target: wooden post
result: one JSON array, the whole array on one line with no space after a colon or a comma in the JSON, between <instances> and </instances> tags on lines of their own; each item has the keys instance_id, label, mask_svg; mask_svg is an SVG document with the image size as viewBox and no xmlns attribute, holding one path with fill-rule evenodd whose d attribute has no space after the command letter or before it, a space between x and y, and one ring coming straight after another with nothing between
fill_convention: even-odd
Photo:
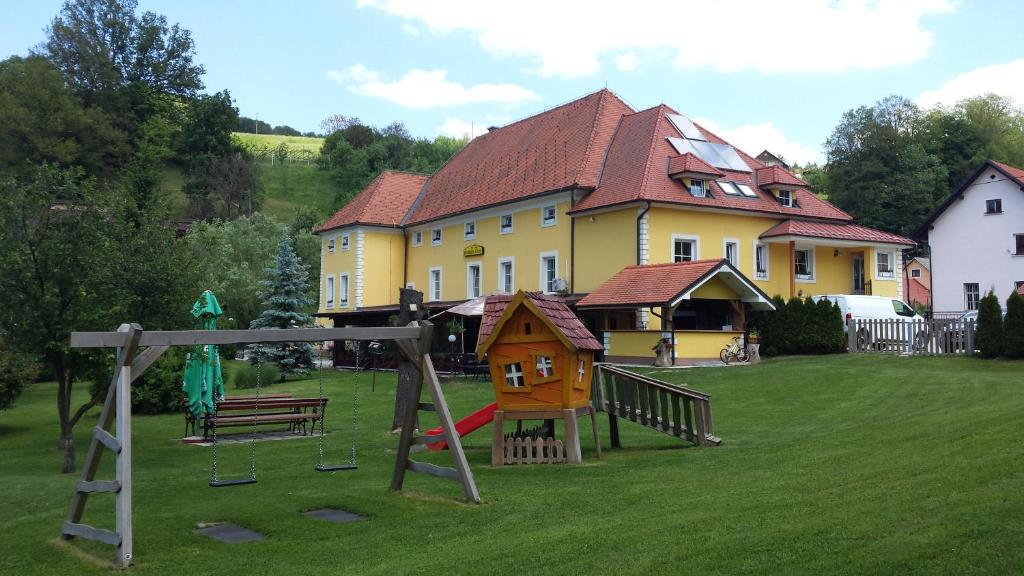
<instances>
[{"instance_id":1,"label":"wooden post","mask_svg":"<svg viewBox=\"0 0 1024 576\"><path fill-rule=\"evenodd\" d=\"M115 523L117 532L121 538L117 553L117 562L120 567L124 568L132 564L133 552L132 517L132 485L131 384L132 378L131 364L130 360L120 366L120 376L116 384L116 421L117 437L120 443L121 449L116 458L116 480L120 487L115 497ZM125 350L125 358L134 357L134 346L130 345ZM139 327L133 326L130 330L134 333Z\"/></svg>"},{"instance_id":2,"label":"wooden post","mask_svg":"<svg viewBox=\"0 0 1024 576\"><path fill-rule=\"evenodd\" d=\"M854 318L850 318L846 320L847 325L848 347L848 352L859 352L857 346L857 342L855 322Z\"/></svg>"},{"instance_id":3,"label":"wooden post","mask_svg":"<svg viewBox=\"0 0 1024 576\"><path fill-rule=\"evenodd\" d=\"M582 462L582 456L581 452L576 413L574 409L563 409L563 415L565 434L565 443L567 454L567 462L573 464L578 464Z\"/></svg>"},{"instance_id":4,"label":"wooden post","mask_svg":"<svg viewBox=\"0 0 1024 576\"><path fill-rule=\"evenodd\" d=\"M500 410L496 410L493 415L492 426L493 430L492 443L492 455L491 462L492 466L500 466L504 464L505 460L505 451L503 427L504 427L504 411Z\"/></svg>"},{"instance_id":5,"label":"wooden post","mask_svg":"<svg viewBox=\"0 0 1024 576\"><path fill-rule=\"evenodd\" d=\"M419 400L418 394L421 389L422 377L419 366L403 356L399 363L392 431L404 425L402 419L407 412L409 406L416 406ZM403 326L423 320L423 294L415 290L402 288L400 294L399 324ZM417 426L418 418L414 418L412 425L415 430ZM430 353L428 349L422 353ZM414 417L418 415L414 412Z\"/></svg>"}]
</instances>

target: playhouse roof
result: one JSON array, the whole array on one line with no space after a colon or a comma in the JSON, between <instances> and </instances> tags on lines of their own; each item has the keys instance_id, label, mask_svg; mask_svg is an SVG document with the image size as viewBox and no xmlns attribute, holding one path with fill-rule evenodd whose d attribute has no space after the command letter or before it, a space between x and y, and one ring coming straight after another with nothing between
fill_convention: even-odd
<instances>
[{"instance_id":1,"label":"playhouse roof","mask_svg":"<svg viewBox=\"0 0 1024 576\"><path fill-rule=\"evenodd\" d=\"M477 351L478 356L482 356L493 343L504 324L519 306L525 306L547 325L558 338L568 347L575 350L602 350L602 346L573 312L569 309L561 298L539 292L527 292L521 291L515 294L496 294L487 297L479 331Z\"/></svg>"}]
</instances>

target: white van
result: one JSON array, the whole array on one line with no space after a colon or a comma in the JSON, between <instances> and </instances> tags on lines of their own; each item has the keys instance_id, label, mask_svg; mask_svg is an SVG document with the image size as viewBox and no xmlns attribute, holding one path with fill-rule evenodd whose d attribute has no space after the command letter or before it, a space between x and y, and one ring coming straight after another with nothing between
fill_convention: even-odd
<instances>
[{"instance_id":1,"label":"white van","mask_svg":"<svg viewBox=\"0 0 1024 576\"><path fill-rule=\"evenodd\" d=\"M844 333L848 332L848 321L852 319L887 320L899 320L906 324L905 342L915 345L925 340L926 336L920 325L917 326L919 334L914 333L915 328L913 321L925 321L913 308L902 301L891 297L860 295L822 295L812 297L815 302L825 298L839 306L841 314L844 319ZM870 334L866 329L862 328L857 336L862 346L876 341L882 343L878 339L879 335ZM885 341L891 343L904 340L899 337L895 339L889 337Z\"/></svg>"}]
</instances>

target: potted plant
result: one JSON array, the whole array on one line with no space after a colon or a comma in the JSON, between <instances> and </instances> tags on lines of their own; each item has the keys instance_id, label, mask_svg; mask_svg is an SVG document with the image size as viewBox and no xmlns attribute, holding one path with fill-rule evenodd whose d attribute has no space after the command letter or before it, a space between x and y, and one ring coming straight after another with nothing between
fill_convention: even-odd
<instances>
[{"instance_id":1,"label":"potted plant","mask_svg":"<svg viewBox=\"0 0 1024 576\"><path fill-rule=\"evenodd\" d=\"M759 344L759 332L756 330L752 330L748 333L747 342L749 344Z\"/></svg>"}]
</instances>

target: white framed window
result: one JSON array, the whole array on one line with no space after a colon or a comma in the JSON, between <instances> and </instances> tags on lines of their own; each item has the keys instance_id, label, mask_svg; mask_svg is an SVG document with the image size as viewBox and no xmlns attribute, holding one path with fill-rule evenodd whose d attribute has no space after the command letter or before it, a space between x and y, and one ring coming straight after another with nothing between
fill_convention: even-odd
<instances>
[{"instance_id":1,"label":"white framed window","mask_svg":"<svg viewBox=\"0 0 1024 576\"><path fill-rule=\"evenodd\" d=\"M794 201L793 194L791 190L778 190L778 200L781 205L788 207L794 207Z\"/></svg>"},{"instance_id":2,"label":"white framed window","mask_svg":"<svg viewBox=\"0 0 1024 576\"><path fill-rule=\"evenodd\" d=\"M476 238L476 226L475 221L471 221L464 224L464 240L472 240Z\"/></svg>"},{"instance_id":3,"label":"white framed window","mask_svg":"<svg viewBox=\"0 0 1024 576\"><path fill-rule=\"evenodd\" d=\"M557 252L544 252L540 254L540 266L539 289L543 292L548 293L552 293L556 292L555 286L557 277L558 265L558 256Z\"/></svg>"},{"instance_id":4,"label":"white framed window","mask_svg":"<svg viewBox=\"0 0 1024 576\"><path fill-rule=\"evenodd\" d=\"M327 240L327 251L332 254L335 250L335 248L336 242L334 238L331 238Z\"/></svg>"},{"instance_id":5,"label":"white framed window","mask_svg":"<svg viewBox=\"0 0 1024 576\"><path fill-rule=\"evenodd\" d=\"M440 301L442 298L442 268L438 267L433 267L429 269L429 297L431 301Z\"/></svg>"},{"instance_id":6,"label":"white framed window","mask_svg":"<svg viewBox=\"0 0 1024 576\"><path fill-rule=\"evenodd\" d=\"M706 187L705 180L693 178L690 182L689 190L692 196L697 197L706 197Z\"/></svg>"},{"instance_id":7,"label":"white framed window","mask_svg":"<svg viewBox=\"0 0 1024 576\"><path fill-rule=\"evenodd\" d=\"M535 374L538 379L548 379L554 377L554 365L552 357L544 355L538 355L534 357L535 370Z\"/></svg>"},{"instance_id":8,"label":"white framed window","mask_svg":"<svg viewBox=\"0 0 1024 576\"><path fill-rule=\"evenodd\" d=\"M422 244L423 236L422 231L414 231L412 235L412 246L421 246Z\"/></svg>"},{"instance_id":9,"label":"white framed window","mask_svg":"<svg viewBox=\"0 0 1024 576\"><path fill-rule=\"evenodd\" d=\"M923 275L922 274L920 269L911 269L911 274L909 275L913 278L919 278Z\"/></svg>"},{"instance_id":10,"label":"white framed window","mask_svg":"<svg viewBox=\"0 0 1024 576\"><path fill-rule=\"evenodd\" d=\"M507 214L503 214L499 216L499 234L509 234L513 232L513 216L512 212Z\"/></svg>"},{"instance_id":11,"label":"white framed window","mask_svg":"<svg viewBox=\"0 0 1024 576\"><path fill-rule=\"evenodd\" d=\"M442 228L438 227L440 228L435 228L431 230L431 246L438 246L442 244Z\"/></svg>"},{"instance_id":12,"label":"white framed window","mask_svg":"<svg viewBox=\"0 0 1024 576\"><path fill-rule=\"evenodd\" d=\"M482 266L480 262L472 262L467 264L467 298L476 298L482 295L482 279L481 272Z\"/></svg>"},{"instance_id":13,"label":"white framed window","mask_svg":"<svg viewBox=\"0 0 1024 576\"><path fill-rule=\"evenodd\" d=\"M325 292L324 296L325 308L329 309L334 308L335 300L335 275L327 275L325 283Z\"/></svg>"},{"instance_id":14,"label":"white framed window","mask_svg":"<svg viewBox=\"0 0 1024 576\"><path fill-rule=\"evenodd\" d=\"M348 233L341 235L341 247L342 251L348 251L350 247L350 235Z\"/></svg>"},{"instance_id":15,"label":"white framed window","mask_svg":"<svg viewBox=\"0 0 1024 576\"><path fill-rule=\"evenodd\" d=\"M986 214L1002 214L1002 207L1001 198L997 198L995 199L990 199L986 200Z\"/></svg>"},{"instance_id":16,"label":"white framed window","mask_svg":"<svg viewBox=\"0 0 1024 576\"><path fill-rule=\"evenodd\" d=\"M814 248L800 249L794 251L795 271L796 279L804 281L813 281L815 277L814 260Z\"/></svg>"},{"instance_id":17,"label":"white framed window","mask_svg":"<svg viewBox=\"0 0 1024 576\"><path fill-rule=\"evenodd\" d=\"M760 280L768 280L769 276L769 247L767 244L754 240L754 265L755 279Z\"/></svg>"},{"instance_id":18,"label":"white framed window","mask_svg":"<svg viewBox=\"0 0 1024 576\"><path fill-rule=\"evenodd\" d=\"M498 287L501 292L511 293L514 291L514 258L510 257L500 258L498 262Z\"/></svg>"},{"instance_id":19,"label":"white framed window","mask_svg":"<svg viewBox=\"0 0 1024 576\"><path fill-rule=\"evenodd\" d=\"M516 362L504 365L505 386L511 388L521 388L525 387L524 374L523 375L522 364L519 362Z\"/></svg>"},{"instance_id":20,"label":"white framed window","mask_svg":"<svg viewBox=\"0 0 1024 576\"><path fill-rule=\"evenodd\" d=\"M740 264L739 243L739 239L729 238L725 238L723 241L723 257L730 262L733 266L738 268Z\"/></svg>"},{"instance_id":21,"label":"white framed window","mask_svg":"<svg viewBox=\"0 0 1024 576\"><path fill-rule=\"evenodd\" d=\"M541 208L541 226L544 227L554 226L557 222L557 205L549 205Z\"/></svg>"},{"instance_id":22,"label":"white framed window","mask_svg":"<svg viewBox=\"0 0 1024 576\"><path fill-rule=\"evenodd\" d=\"M339 275L339 308L347 308L349 305L349 273L343 273Z\"/></svg>"},{"instance_id":23,"label":"white framed window","mask_svg":"<svg viewBox=\"0 0 1024 576\"><path fill-rule=\"evenodd\" d=\"M876 251L875 255L876 267L876 277L880 279L889 279L894 278L894 267L895 253L887 251Z\"/></svg>"},{"instance_id":24,"label":"white framed window","mask_svg":"<svg viewBox=\"0 0 1024 576\"><path fill-rule=\"evenodd\" d=\"M980 298L980 289L978 283L965 283L964 286L965 310L977 310Z\"/></svg>"},{"instance_id":25,"label":"white framed window","mask_svg":"<svg viewBox=\"0 0 1024 576\"><path fill-rule=\"evenodd\" d=\"M699 237L686 235L674 234L672 238L671 253L673 262L684 262L699 260Z\"/></svg>"}]
</instances>

